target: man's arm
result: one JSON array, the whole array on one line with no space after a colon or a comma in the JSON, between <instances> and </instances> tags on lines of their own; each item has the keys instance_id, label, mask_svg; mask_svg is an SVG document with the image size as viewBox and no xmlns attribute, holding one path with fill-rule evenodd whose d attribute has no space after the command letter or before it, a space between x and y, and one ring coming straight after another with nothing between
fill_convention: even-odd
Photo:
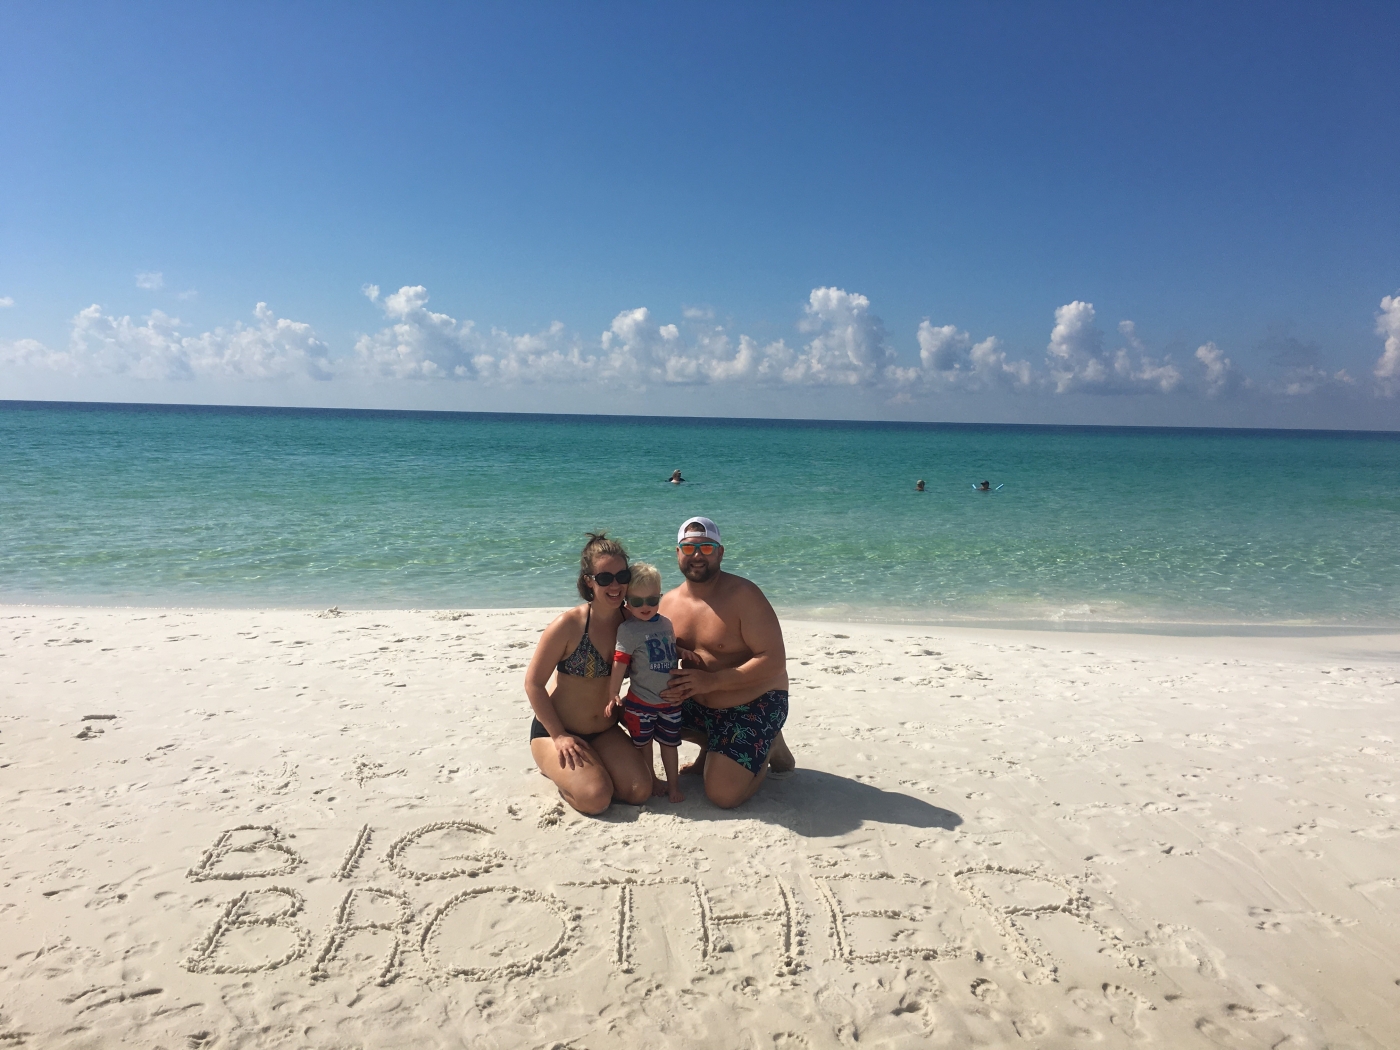
<instances>
[{"instance_id":1,"label":"man's arm","mask_svg":"<svg viewBox=\"0 0 1400 1050\"><path fill-rule=\"evenodd\" d=\"M736 667L711 671L694 668L683 668L672 673L667 689L660 694L664 700L681 700L714 692L750 692L758 696L769 683L782 677L786 670L785 646L779 621L769 602L757 586L750 583L736 597L735 605L739 616L739 629L742 640L753 656Z\"/></svg>"}]
</instances>

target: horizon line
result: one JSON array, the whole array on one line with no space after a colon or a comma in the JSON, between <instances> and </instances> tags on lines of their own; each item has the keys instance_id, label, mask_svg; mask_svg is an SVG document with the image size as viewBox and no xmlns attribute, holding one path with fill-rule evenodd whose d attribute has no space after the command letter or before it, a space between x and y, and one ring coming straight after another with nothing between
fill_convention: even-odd
<instances>
[{"instance_id":1,"label":"horizon line","mask_svg":"<svg viewBox=\"0 0 1400 1050\"><path fill-rule=\"evenodd\" d=\"M702 416L540 412L508 412L441 409L411 409L259 405L208 403L11 399L0 398L0 410L73 409L83 411L108 410L122 411L148 410L172 412L250 414L396 416L434 418L469 418L507 420L597 421L615 424L658 423L704 423L714 425L756 424L819 427L859 426L898 429L1004 429L1069 431L1184 432L1207 434L1311 435L1400 438L1400 431L1375 428L1326 428L1067 423L974 422L747 416Z\"/></svg>"}]
</instances>

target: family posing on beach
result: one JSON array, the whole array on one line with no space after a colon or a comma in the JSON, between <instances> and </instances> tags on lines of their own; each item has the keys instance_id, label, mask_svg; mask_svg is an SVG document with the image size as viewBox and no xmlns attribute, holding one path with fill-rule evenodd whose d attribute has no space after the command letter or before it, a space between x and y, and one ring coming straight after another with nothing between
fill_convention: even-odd
<instances>
[{"instance_id":1,"label":"family posing on beach","mask_svg":"<svg viewBox=\"0 0 1400 1050\"><path fill-rule=\"evenodd\" d=\"M685 580L663 596L659 569L643 562L629 565L627 553L618 541L592 533L582 552L577 587L585 603L560 615L545 629L526 673L525 690L534 714L529 739L534 760L569 805L585 814L600 814L615 800L637 805L658 794L682 802L678 776L686 771L700 774L707 799L723 808L733 808L751 797L767 776L789 773L796 764L780 733L789 711L786 657L780 623L762 591L752 582L721 570L724 550L718 526L706 517L688 518L677 534L677 565ZM700 755L686 770L678 769L677 747L683 738L700 745ZM655 776L652 741L660 744L666 781ZM630 687L622 694L623 679L630 674Z\"/></svg>"}]
</instances>

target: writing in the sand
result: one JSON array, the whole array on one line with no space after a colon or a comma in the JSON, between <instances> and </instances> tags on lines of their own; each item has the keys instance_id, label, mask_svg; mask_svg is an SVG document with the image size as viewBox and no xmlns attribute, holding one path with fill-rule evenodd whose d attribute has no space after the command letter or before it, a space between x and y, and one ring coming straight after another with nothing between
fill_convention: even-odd
<instances>
[{"instance_id":1,"label":"writing in the sand","mask_svg":"<svg viewBox=\"0 0 1400 1050\"><path fill-rule=\"evenodd\" d=\"M907 959L938 960L1003 953L1033 982L1055 979L1056 962L1028 928L1029 919L1053 914L1067 917L1095 936L1119 964L1141 970L1151 968L1118 933L1096 919L1092 902L1082 885L1047 872L988 864L961 867L930 877L909 873L851 871L838 864L796 880L775 874L747 877L742 888L750 906L718 908L714 900L733 900L733 888L691 875L591 879L560 883L550 892L489 880L507 866L507 855L490 845L490 829L468 821L438 821L412 830L391 843L381 858L397 885L370 885L358 879L374 833L368 824L360 828L332 875L347 887L315 936L303 892L288 885L248 883L314 874L279 827L247 824L222 832L186 875L194 881L232 881L246 888L221 904L219 914L183 964L197 974L243 974L273 970L307 959L311 981L356 969L384 986L421 965L421 976L476 981L517 978L561 968L592 938L622 973L634 971L640 911L663 914L692 933L692 965L714 966L738 928L760 931L778 974L795 975L807 967L811 951L853 966ZM956 937L945 932L947 919L970 910L981 917L988 943L976 944L963 922ZM416 908L405 883L422 892L440 884L448 891L442 898ZM373 953L350 956L346 945L363 934L378 937Z\"/></svg>"}]
</instances>

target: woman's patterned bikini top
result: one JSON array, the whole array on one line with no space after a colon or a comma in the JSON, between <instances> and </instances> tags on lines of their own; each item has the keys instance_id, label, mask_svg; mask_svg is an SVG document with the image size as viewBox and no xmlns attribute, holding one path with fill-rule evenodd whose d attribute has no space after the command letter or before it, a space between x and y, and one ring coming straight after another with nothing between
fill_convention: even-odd
<instances>
[{"instance_id":1,"label":"woman's patterned bikini top","mask_svg":"<svg viewBox=\"0 0 1400 1050\"><path fill-rule=\"evenodd\" d=\"M591 604L586 617L585 629L582 638L573 652L564 660L558 663L557 669L560 674L592 679L609 677L612 669L612 661L603 657L594 646L589 635L589 627L591 623Z\"/></svg>"}]
</instances>

